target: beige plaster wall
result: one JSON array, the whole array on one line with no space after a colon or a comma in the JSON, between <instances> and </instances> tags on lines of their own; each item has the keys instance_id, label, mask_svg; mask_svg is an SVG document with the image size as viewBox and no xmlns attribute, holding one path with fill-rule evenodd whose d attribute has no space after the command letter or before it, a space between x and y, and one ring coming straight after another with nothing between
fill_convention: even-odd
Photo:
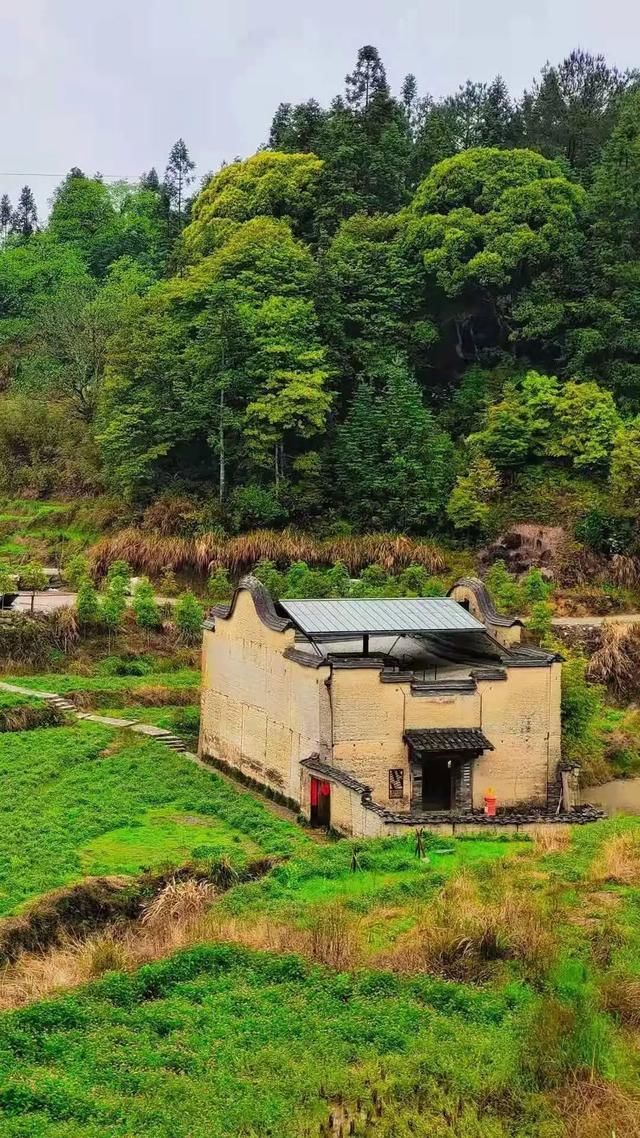
<instances>
[{"instance_id":1,"label":"beige plaster wall","mask_svg":"<svg viewBox=\"0 0 640 1138\"><path fill-rule=\"evenodd\" d=\"M553 778L560 755L560 664L547 667L509 669L506 680L480 681L476 692L435 695L412 694L408 684L381 683L376 669L335 670L332 679L333 701L333 757L335 765L372 788L373 801L396 810L409 810L411 793L408 749L402 738L405 730L444 727L480 727L495 747L476 760L473 769L473 806L482 807L486 789L492 788L502 806L526 802L546 805L547 783ZM388 792L389 769L403 768L405 798L390 800Z\"/></svg>"},{"instance_id":2,"label":"beige plaster wall","mask_svg":"<svg viewBox=\"0 0 640 1138\"><path fill-rule=\"evenodd\" d=\"M434 696L412 694L409 684L381 683L378 669L335 669L332 676L333 714L333 757L335 765L372 788L373 801L396 810L409 810L411 791L408 749L402 738L406 730L429 727L480 726L480 698L477 692ZM404 770L404 799L389 799L389 771L392 767Z\"/></svg>"},{"instance_id":3,"label":"beige plaster wall","mask_svg":"<svg viewBox=\"0 0 640 1138\"><path fill-rule=\"evenodd\" d=\"M203 662L202 717L200 752L220 759L296 801L300 799L301 773L299 763L314 752L326 757L329 750L329 702L325 681L329 667L307 668L285 658L283 651L294 643L293 631L279 632L271 630L260 620L248 590L238 594L232 617L227 620L217 619L215 631L204 632Z\"/></svg>"},{"instance_id":4,"label":"beige plaster wall","mask_svg":"<svg viewBox=\"0 0 640 1138\"><path fill-rule=\"evenodd\" d=\"M405 705L408 698L408 685L381 683L379 669L334 669L331 682L333 707L333 761L338 768L351 774L361 782L371 787L373 800L383 805L389 805L389 769L402 768L404 772L404 798L391 800L395 809L409 809L410 786L407 750L402 738L405 719Z\"/></svg>"},{"instance_id":5,"label":"beige plaster wall","mask_svg":"<svg viewBox=\"0 0 640 1138\"><path fill-rule=\"evenodd\" d=\"M560 756L560 664L553 664L547 668L509 668L506 681L478 681L478 687L481 704L480 726L495 748L493 752L487 751L474 763L473 780L473 806L482 807L485 790L491 788L498 799L498 805L512 805L525 802L546 806L548 781L553 779Z\"/></svg>"}]
</instances>

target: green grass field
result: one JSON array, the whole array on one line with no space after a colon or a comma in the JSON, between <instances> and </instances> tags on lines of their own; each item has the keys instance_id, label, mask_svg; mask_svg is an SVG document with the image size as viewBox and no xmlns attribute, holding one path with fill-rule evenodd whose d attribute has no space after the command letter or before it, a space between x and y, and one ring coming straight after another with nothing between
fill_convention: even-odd
<instances>
[{"instance_id":1,"label":"green grass field","mask_svg":"<svg viewBox=\"0 0 640 1138\"><path fill-rule=\"evenodd\" d=\"M0 500L0 561L23 563L32 559L58 562L85 547L99 536L99 528L91 515L91 506L79 508L71 503L49 502L22 499Z\"/></svg>"},{"instance_id":2,"label":"green grass field","mask_svg":"<svg viewBox=\"0 0 640 1138\"><path fill-rule=\"evenodd\" d=\"M401 839L319 841L254 796L149 739L82 721L74 725L0 735L0 914L16 914L31 899L87 875L136 875L148 869L226 858L237 868L266 853L280 860L263 878L232 886L205 909L177 954L171 934L146 956L126 955L145 936L145 925L105 933L107 956L100 958L100 944L52 949L49 991L55 988L55 952L87 953L82 979L94 975L94 952L102 978L0 1015L0 1138L339 1138L613 1138L637 1138L640 1105L640 819L624 818L579 828L547 848L522 839L444 839L427 834L422 858L413 831ZM194 706L117 707L128 692L151 677L48 675L19 680L35 690L111 692L114 710L175 729L179 716L194 717ZM158 673L174 692L192 686L195 672Z\"/></svg>"},{"instance_id":3,"label":"green grass field","mask_svg":"<svg viewBox=\"0 0 640 1138\"><path fill-rule=\"evenodd\" d=\"M95 1138L152 1135L156 1138L218 1138L231 1135L283 1138L340 1133L326 1128L330 1114L358 1119L360 1134L393 1135L535 1135L551 1113L523 1084L520 1061L524 1043L515 1010L526 1016L529 993L480 993L422 979L408 980L370 973L352 977L305 964L300 959L216 946L196 949L127 977L114 975L80 993L5 1017L0 1024L0 1134L51 1138ZM464 1124L464 1129L441 1129L443 1112ZM484 1103L494 1100L488 1129L480 1121ZM516 1130L506 1128L514 1114L521 1117ZM546 1138L562 1133L551 1121ZM523 1104L513 1109L518 1092Z\"/></svg>"},{"instance_id":4,"label":"green grass field","mask_svg":"<svg viewBox=\"0 0 640 1138\"><path fill-rule=\"evenodd\" d=\"M84 722L74 726L14 733L0 737L0 813L4 821L0 831L0 913L10 912L27 899L88 874L111 872L136 873L147 867L185 862L195 848L208 847L243 861L257 852L287 855L305 844L304 832L274 816L249 794L236 791L217 775L200 770L184 758L151 741Z\"/></svg>"},{"instance_id":5,"label":"green grass field","mask_svg":"<svg viewBox=\"0 0 640 1138\"><path fill-rule=\"evenodd\" d=\"M69 673L51 673L10 677L6 677L6 682L14 682L20 686L38 691L52 691L62 695L78 691L113 693L114 696L121 692L134 691L139 688L159 686L176 690L184 688L198 688L201 676L198 669L182 669L177 671L154 672L139 676L76 675Z\"/></svg>"}]
</instances>

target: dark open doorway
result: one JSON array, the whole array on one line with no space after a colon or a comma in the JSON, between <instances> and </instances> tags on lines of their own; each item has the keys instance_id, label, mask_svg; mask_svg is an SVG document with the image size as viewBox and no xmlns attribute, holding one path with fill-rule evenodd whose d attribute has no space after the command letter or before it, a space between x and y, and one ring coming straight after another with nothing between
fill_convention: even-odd
<instances>
[{"instance_id":1,"label":"dark open doorway","mask_svg":"<svg viewBox=\"0 0 640 1138\"><path fill-rule=\"evenodd\" d=\"M446 755L433 754L423 762L422 777L422 809L427 810L452 810L452 770L450 758Z\"/></svg>"},{"instance_id":2,"label":"dark open doorway","mask_svg":"<svg viewBox=\"0 0 640 1138\"><path fill-rule=\"evenodd\" d=\"M310 791L310 821L313 826L329 828L331 819L331 812L330 803L331 799L330 790L330 782L312 777Z\"/></svg>"}]
</instances>

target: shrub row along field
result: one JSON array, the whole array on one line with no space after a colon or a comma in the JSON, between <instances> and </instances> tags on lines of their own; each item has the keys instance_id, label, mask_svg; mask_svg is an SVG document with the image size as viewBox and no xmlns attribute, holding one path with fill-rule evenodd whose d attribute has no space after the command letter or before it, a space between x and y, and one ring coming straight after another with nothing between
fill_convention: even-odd
<instances>
[{"instance_id":1,"label":"shrub row along field","mask_svg":"<svg viewBox=\"0 0 640 1138\"><path fill-rule=\"evenodd\" d=\"M115 873L134 874L145 868L166 863L181 864L198 850L212 857L226 852L241 860L261 852L276 855L291 853L307 840L296 827L278 819L250 795L236 791L216 774L202 771L182 757L153 742L86 722L75 726L6 735L0 738L0 811L5 822L0 831L0 912L7 913L29 898L88 874Z\"/></svg>"}]
</instances>

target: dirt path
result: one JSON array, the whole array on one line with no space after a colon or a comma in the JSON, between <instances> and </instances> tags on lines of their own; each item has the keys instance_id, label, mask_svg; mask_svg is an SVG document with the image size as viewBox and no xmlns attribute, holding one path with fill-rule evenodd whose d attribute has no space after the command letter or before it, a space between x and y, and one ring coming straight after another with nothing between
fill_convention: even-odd
<instances>
[{"instance_id":1,"label":"dirt path","mask_svg":"<svg viewBox=\"0 0 640 1138\"><path fill-rule=\"evenodd\" d=\"M600 626L605 622L609 623L632 624L640 623L640 613L615 613L617 614L599 615L569 616L554 617L551 624L556 627L567 626L569 627L574 626Z\"/></svg>"}]
</instances>

